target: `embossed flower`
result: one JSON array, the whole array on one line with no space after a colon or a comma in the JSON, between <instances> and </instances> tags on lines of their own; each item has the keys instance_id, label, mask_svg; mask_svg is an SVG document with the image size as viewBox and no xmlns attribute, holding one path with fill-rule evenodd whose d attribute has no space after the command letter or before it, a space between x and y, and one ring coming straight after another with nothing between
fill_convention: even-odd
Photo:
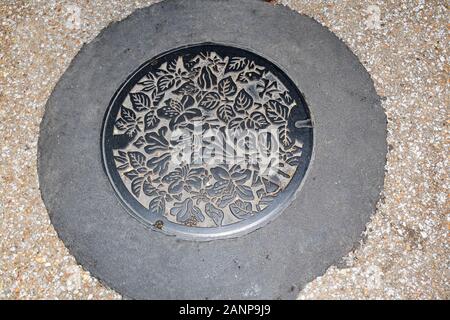
<instances>
[{"instance_id":1,"label":"embossed flower","mask_svg":"<svg viewBox=\"0 0 450 320\"><path fill-rule=\"evenodd\" d=\"M180 167L176 168L170 173L163 177L162 181L169 184L168 191L175 194L182 192L183 189L188 192L192 192L192 188L199 190L206 172L204 168L191 168L187 165Z\"/></svg>"},{"instance_id":2,"label":"embossed flower","mask_svg":"<svg viewBox=\"0 0 450 320\"><path fill-rule=\"evenodd\" d=\"M183 125L187 125L189 121L195 117L201 117L202 115L200 109L196 108L194 104L194 100L190 95L186 95L180 100L173 98L169 99L165 101L165 106L159 108L157 112L159 116L163 118L170 119L169 126L170 129L173 130L177 127Z\"/></svg>"},{"instance_id":3,"label":"embossed flower","mask_svg":"<svg viewBox=\"0 0 450 320\"><path fill-rule=\"evenodd\" d=\"M225 207L237 197L244 200L253 200L254 198L253 192L251 188L244 184L251 178L251 171L248 169L243 169L238 165L234 165L229 170L225 167L220 166L212 168L210 171L216 181L213 185L208 188L208 194L212 197L220 197L218 204L221 208Z\"/></svg>"}]
</instances>

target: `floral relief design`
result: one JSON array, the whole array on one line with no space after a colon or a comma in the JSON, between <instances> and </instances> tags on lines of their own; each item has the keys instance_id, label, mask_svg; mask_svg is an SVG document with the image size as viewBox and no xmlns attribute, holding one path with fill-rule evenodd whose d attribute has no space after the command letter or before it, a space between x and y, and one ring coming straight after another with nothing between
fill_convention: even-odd
<instances>
[{"instance_id":1,"label":"floral relief design","mask_svg":"<svg viewBox=\"0 0 450 320\"><path fill-rule=\"evenodd\" d=\"M293 132L292 118L293 110L300 108L283 82L272 72L249 57L219 54L208 49L196 54L187 54L163 59L135 84L125 98L114 120L113 136L120 140L113 150L115 168L125 186L135 199L153 214L163 216L171 222L188 226L203 227L218 227L234 224L257 215L271 204L280 192L284 190L292 178L301 158L302 143ZM232 164L222 163L217 164L193 163L173 164L174 152L179 142L172 138L171 132L178 129L193 130L195 121L202 121L205 129L256 131L272 127L276 129L280 143L280 163L275 174L266 174L258 163L248 161L248 155L242 155L241 161ZM259 139L250 136L249 140L237 142L251 152ZM270 162L269 168L275 166Z\"/></svg>"}]
</instances>

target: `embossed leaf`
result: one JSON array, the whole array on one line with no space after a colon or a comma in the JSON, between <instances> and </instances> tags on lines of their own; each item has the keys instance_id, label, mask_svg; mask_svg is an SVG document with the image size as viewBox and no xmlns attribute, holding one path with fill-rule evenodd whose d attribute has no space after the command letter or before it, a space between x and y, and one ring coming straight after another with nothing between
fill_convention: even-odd
<instances>
[{"instance_id":1,"label":"embossed leaf","mask_svg":"<svg viewBox=\"0 0 450 320\"><path fill-rule=\"evenodd\" d=\"M294 142L290 136L290 132L288 127L284 126L283 126L278 129L279 134L279 138L281 143L284 148L288 148L292 146Z\"/></svg>"},{"instance_id":2,"label":"embossed leaf","mask_svg":"<svg viewBox=\"0 0 450 320\"><path fill-rule=\"evenodd\" d=\"M217 110L217 115L219 119L226 123L227 123L233 118L235 114L231 105L221 105Z\"/></svg>"},{"instance_id":3,"label":"embossed leaf","mask_svg":"<svg viewBox=\"0 0 450 320\"><path fill-rule=\"evenodd\" d=\"M280 93L280 97L282 98L283 102L287 104L287 105L291 105L294 101L288 92L288 91L283 92L285 93Z\"/></svg>"},{"instance_id":4,"label":"embossed leaf","mask_svg":"<svg viewBox=\"0 0 450 320\"><path fill-rule=\"evenodd\" d=\"M179 222L184 222L188 221L191 217L193 217L198 221L204 221L204 217L199 208L193 205L193 200L189 198L182 201L184 202L179 203L175 203L173 208L171 208L170 213L171 215L176 216L176 220Z\"/></svg>"},{"instance_id":5,"label":"embossed leaf","mask_svg":"<svg viewBox=\"0 0 450 320\"><path fill-rule=\"evenodd\" d=\"M287 163L291 166L298 166L300 162L301 157L299 156L294 156L286 159L286 163Z\"/></svg>"},{"instance_id":6,"label":"embossed leaf","mask_svg":"<svg viewBox=\"0 0 450 320\"><path fill-rule=\"evenodd\" d=\"M234 216L235 216L240 219L245 219L249 218L252 214L253 212L251 203L242 201L243 200L236 200L235 202L229 205L230 210Z\"/></svg>"},{"instance_id":7,"label":"embossed leaf","mask_svg":"<svg viewBox=\"0 0 450 320\"><path fill-rule=\"evenodd\" d=\"M150 211L153 213L160 215L164 215L165 211L165 200L163 196L159 195L158 195L150 201L149 206Z\"/></svg>"},{"instance_id":8,"label":"embossed leaf","mask_svg":"<svg viewBox=\"0 0 450 320\"><path fill-rule=\"evenodd\" d=\"M149 79L138 82L138 84L143 86L142 91L147 92L154 90L156 87L156 81L154 75L151 73L150 72L147 76L147 78Z\"/></svg>"},{"instance_id":9,"label":"embossed leaf","mask_svg":"<svg viewBox=\"0 0 450 320\"><path fill-rule=\"evenodd\" d=\"M145 114L144 119L144 130L146 131L150 130L154 128L159 124L160 120L157 116L157 115L154 108L153 108Z\"/></svg>"},{"instance_id":10,"label":"embossed leaf","mask_svg":"<svg viewBox=\"0 0 450 320\"><path fill-rule=\"evenodd\" d=\"M239 113L243 113L253 105L253 98L244 90L246 89L241 89L243 90L240 90L235 100L234 107L235 111Z\"/></svg>"},{"instance_id":11,"label":"embossed leaf","mask_svg":"<svg viewBox=\"0 0 450 320\"><path fill-rule=\"evenodd\" d=\"M175 85L175 79L173 75L169 74L167 75L165 75L158 79L157 84L157 88L159 92L167 91Z\"/></svg>"},{"instance_id":12,"label":"embossed leaf","mask_svg":"<svg viewBox=\"0 0 450 320\"><path fill-rule=\"evenodd\" d=\"M136 115L134 111L123 106L121 108L121 116L125 121L129 123L131 122L135 122L136 118Z\"/></svg>"},{"instance_id":13,"label":"embossed leaf","mask_svg":"<svg viewBox=\"0 0 450 320\"><path fill-rule=\"evenodd\" d=\"M128 124L124 119L120 118L115 122L115 127L116 125L117 129L121 130L125 130L128 126Z\"/></svg>"},{"instance_id":14,"label":"embossed leaf","mask_svg":"<svg viewBox=\"0 0 450 320\"><path fill-rule=\"evenodd\" d=\"M123 164L124 163L128 163L128 158L126 153L122 151L119 150L117 156L114 156L114 159L118 162Z\"/></svg>"},{"instance_id":15,"label":"embossed leaf","mask_svg":"<svg viewBox=\"0 0 450 320\"><path fill-rule=\"evenodd\" d=\"M269 102L264 105L268 119L273 123L276 124L283 124L287 121L288 117L289 111L288 107L275 100L270 100Z\"/></svg>"},{"instance_id":16,"label":"embossed leaf","mask_svg":"<svg viewBox=\"0 0 450 320\"><path fill-rule=\"evenodd\" d=\"M241 57L232 57L230 58L225 70L225 73L230 72L235 72L243 70L247 65L247 61L245 58Z\"/></svg>"},{"instance_id":17,"label":"embossed leaf","mask_svg":"<svg viewBox=\"0 0 450 320\"><path fill-rule=\"evenodd\" d=\"M129 171L124 173L124 174L128 179L132 180L139 176L139 173L135 170L131 170Z\"/></svg>"},{"instance_id":18,"label":"embossed leaf","mask_svg":"<svg viewBox=\"0 0 450 320\"><path fill-rule=\"evenodd\" d=\"M258 211L260 211L264 208L271 204L271 203L275 198L274 196L264 195L260 198L260 200L256 206Z\"/></svg>"},{"instance_id":19,"label":"embossed leaf","mask_svg":"<svg viewBox=\"0 0 450 320\"><path fill-rule=\"evenodd\" d=\"M215 167L210 169L211 173L216 180L228 180L230 179L230 175L227 170L219 166Z\"/></svg>"},{"instance_id":20,"label":"embossed leaf","mask_svg":"<svg viewBox=\"0 0 450 320\"><path fill-rule=\"evenodd\" d=\"M129 163L130 163L132 167L136 169L145 166L146 157L143 154L139 152L128 152Z\"/></svg>"},{"instance_id":21,"label":"embossed leaf","mask_svg":"<svg viewBox=\"0 0 450 320\"><path fill-rule=\"evenodd\" d=\"M151 95L151 96L154 106L158 106L160 102L161 102L164 97L165 93L164 91L160 92L159 92L156 90L154 90Z\"/></svg>"},{"instance_id":22,"label":"embossed leaf","mask_svg":"<svg viewBox=\"0 0 450 320\"><path fill-rule=\"evenodd\" d=\"M207 110L212 110L216 108L220 103L220 97L218 93L214 92L209 92L202 98L199 104L199 106Z\"/></svg>"},{"instance_id":23,"label":"embossed leaf","mask_svg":"<svg viewBox=\"0 0 450 320\"><path fill-rule=\"evenodd\" d=\"M143 193L147 196L151 197L157 195L157 191L156 187L154 187L151 183L151 182L149 178L148 178L144 180L142 188Z\"/></svg>"},{"instance_id":24,"label":"embossed leaf","mask_svg":"<svg viewBox=\"0 0 450 320\"><path fill-rule=\"evenodd\" d=\"M144 182L144 177L138 177L134 179L131 184L132 193L137 197L141 196L140 195L140 192L142 188L143 180Z\"/></svg>"},{"instance_id":25,"label":"embossed leaf","mask_svg":"<svg viewBox=\"0 0 450 320\"><path fill-rule=\"evenodd\" d=\"M203 66L201 69L200 74L197 81L200 88L204 90L208 90L210 89L217 84L217 78L216 76L208 66Z\"/></svg>"},{"instance_id":26,"label":"embossed leaf","mask_svg":"<svg viewBox=\"0 0 450 320\"><path fill-rule=\"evenodd\" d=\"M246 118L246 122L245 123L247 128L250 129L262 129L266 128L269 124L269 123L264 115L260 112L253 112L249 118Z\"/></svg>"},{"instance_id":27,"label":"embossed leaf","mask_svg":"<svg viewBox=\"0 0 450 320\"><path fill-rule=\"evenodd\" d=\"M132 139L137 135L137 131L136 127L133 127L129 129L124 133L130 138L128 139Z\"/></svg>"},{"instance_id":28,"label":"embossed leaf","mask_svg":"<svg viewBox=\"0 0 450 320\"><path fill-rule=\"evenodd\" d=\"M147 161L147 167L151 169L156 173L160 174L161 175L165 173L167 171L169 162L171 158L171 156L169 153L165 153L158 157L154 157Z\"/></svg>"},{"instance_id":29,"label":"embossed leaf","mask_svg":"<svg viewBox=\"0 0 450 320\"><path fill-rule=\"evenodd\" d=\"M181 85L178 89L174 90L173 93L177 95L195 95L199 90L193 81L190 80Z\"/></svg>"},{"instance_id":30,"label":"embossed leaf","mask_svg":"<svg viewBox=\"0 0 450 320\"><path fill-rule=\"evenodd\" d=\"M245 119L240 117L234 117L229 121L228 126L231 129L245 129ZM243 131L237 131L240 133Z\"/></svg>"},{"instance_id":31,"label":"embossed leaf","mask_svg":"<svg viewBox=\"0 0 450 320\"><path fill-rule=\"evenodd\" d=\"M224 208L228 205L235 200L236 196L236 192L234 188L234 185L230 184L233 188L232 192L225 193L219 200L218 203L217 203L220 208Z\"/></svg>"},{"instance_id":32,"label":"embossed leaf","mask_svg":"<svg viewBox=\"0 0 450 320\"><path fill-rule=\"evenodd\" d=\"M171 148L170 147L169 143L165 137L165 136L167 132L167 127L162 127L157 131L159 132L154 132L148 133L145 135L145 139L148 145L144 148L145 152L149 154L150 154L156 151L168 150Z\"/></svg>"},{"instance_id":33,"label":"embossed leaf","mask_svg":"<svg viewBox=\"0 0 450 320\"><path fill-rule=\"evenodd\" d=\"M223 79L219 82L218 87L218 91L221 96L225 97L229 97L234 95L237 91L237 87L233 80L231 76L228 77Z\"/></svg>"},{"instance_id":34,"label":"embossed leaf","mask_svg":"<svg viewBox=\"0 0 450 320\"><path fill-rule=\"evenodd\" d=\"M279 188L278 184L275 183L265 178L262 178L263 184L264 182L265 189L267 193L272 193L278 190Z\"/></svg>"},{"instance_id":35,"label":"embossed leaf","mask_svg":"<svg viewBox=\"0 0 450 320\"><path fill-rule=\"evenodd\" d=\"M145 140L144 137L140 136L133 144L136 148L140 148L145 144Z\"/></svg>"},{"instance_id":36,"label":"embossed leaf","mask_svg":"<svg viewBox=\"0 0 450 320\"><path fill-rule=\"evenodd\" d=\"M130 93L130 99L134 110L138 112L148 109L151 105L151 103L150 99L146 94L138 92L139 93Z\"/></svg>"},{"instance_id":37,"label":"embossed leaf","mask_svg":"<svg viewBox=\"0 0 450 320\"><path fill-rule=\"evenodd\" d=\"M243 185L237 185L236 188L237 193L240 198L244 200L253 200L254 198L254 196L252 190L249 186Z\"/></svg>"},{"instance_id":38,"label":"embossed leaf","mask_svg":"<svg viewBox=\"0 0 450 320\"><path fill-rule=\"evenodd\" d=\"M223 221L224 215L223 211L217 208L213 205L211 203L207 203L205 206L205 213L213 220L216 225L217 226L221 226Z\"/></svg>"},{"instance_id":39,"label":"embossed leaf","mask_svg":"<svg viewBox=\"0 0 450 320\"><path fill-rule=\"evenodd\" d=\"M173 171L163 177L162 181L169 184L168 191L170 193L179 193L181 192L184 185L183 174L183 168L178 167Z\"/></svg>"},{"instance_id":40,"label":"embossed leaf","mask_svg":"<svg viewBox=\"0 0 450 320\"><path fill-rule=\"evenodd\" d=\"M249 180L251 176L251 170L243 168L241 168L238 166L233 166L231 170L232 171L231 175L231 179L237 184L243 184Z\"/></svg>"}]
</instances>

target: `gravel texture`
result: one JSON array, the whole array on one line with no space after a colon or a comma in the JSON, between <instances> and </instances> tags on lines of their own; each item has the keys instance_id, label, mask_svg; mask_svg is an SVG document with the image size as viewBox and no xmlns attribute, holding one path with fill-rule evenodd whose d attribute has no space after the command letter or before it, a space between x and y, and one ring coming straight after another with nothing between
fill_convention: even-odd
<instances>
[{"instance_id":1,"label":"gravel texture","mask_svg":"<svg viewBox=\"0 0 450 320\"><path fill-rule=\"evenodd\" d=\"M382 97L388 120L388 138L389 150L386 169L385 189L376 214L368 225L363 243L345 258L340 267L332 267L322 276L308 284L299 295L299 299L450 299L449 260L448 176L447 172L449 139L447 109L448 101L448 11L446 1L320 1L282 0L277 2L310 16L329 28L351 48L372 76L378 93ZM36 168L37 140L45 103L57 81L83 44L91 40L111 22L123 19L135 9L151 4L156 1L31 1L3 0L0 4L0 139L0 249L0 299L121 299L120 295L105 287L80 267L58 238L50 222L40 196Z\"/></svg>"}]
</instances>

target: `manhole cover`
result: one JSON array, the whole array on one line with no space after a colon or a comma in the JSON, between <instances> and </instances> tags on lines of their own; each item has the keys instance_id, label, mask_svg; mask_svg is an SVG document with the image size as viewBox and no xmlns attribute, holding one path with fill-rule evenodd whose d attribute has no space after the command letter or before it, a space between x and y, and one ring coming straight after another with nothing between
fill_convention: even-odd
<instances>
[{"instance_id":1,"label":"manhole cover","mask_svg":"<svg viewBox=\"0 0 450 320\"><path fill-rule=\"evenodd\" d=\"M375 208L383 182L386 151L386 118L370 77L355 55L334 35L318 23L283 6L275 6L259 0L167 0L136 11L123 21L112 24L81 49L59 81L47 103L39 138L38 168L40 189L51 220L59 236L80 264L93 275L126 297L146 299L294 299L302 287L344 256L360 241L363 230Z\"/></svg>"},{"instance_id":2,"label":"manhole cover","mask_svg":"<svg viewBox=\"0 0 450 320\"><path fill-rule=\"evenodd\" d=\"M197 239L206 239L231 236L251 231L270 219L289 203L294 192L298 189L309 163L312 147L312 125L308 109L298 89L282 70L261 56L239 48L213 44L203 44L180 48L151 59L132 74L115 95L106 114L102 142L103 158L108 175L115 190L130 212L145 223L172 234Z\"/></svg>"}]
</instances>

